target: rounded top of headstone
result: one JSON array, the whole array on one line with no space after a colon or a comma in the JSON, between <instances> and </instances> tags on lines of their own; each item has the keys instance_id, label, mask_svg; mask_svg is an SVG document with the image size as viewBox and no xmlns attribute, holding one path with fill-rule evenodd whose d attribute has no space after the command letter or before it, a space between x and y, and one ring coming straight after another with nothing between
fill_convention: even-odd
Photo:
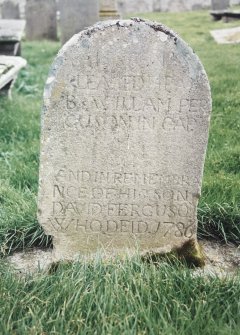
<instances>
[{"instance_id":1,"label":"rounded top of headstone","mask_svg":"<svg viewBox=\"0 0 240 335\"><path fill-rule=\"evenodd\" d=\"M92 26L87 28L76 34L65 43L59 53L60 54L64 53L67 49L72 47L76 45L78 41L87 37L90 38L94 38L98 34L102 35L107 30L113 29L114 33L121 33L125 30L131 30L137 33L137 32L141 34L145 31L153 32L158 36L161 42L171 41L176 45L182 43L189 48L189 46L180 38L178 34L166 26L160 23L136 17L126 20L109 20L101 21ZM145 43L149 42L146 39Z\"/></svg>"},{"instance_id":2,"label":"rounded top of headstone","mask_svg":"<svg viewBox=\"0 0 240 335\"><path fill-rule=\"evenodd\" d=\"M205 70L201 62L198 57L189 45L175 32L163 24L144 19L134 17L127 20L114 20L102 21L76 34L62 46L51 68L46 88L50 88L48 83L53 83L53 80L60 67L64 66L65 60L76 59L76 54L81 54L92 47L100 48L99 58L105 53L110 53L115 56L112 59L114 62L119 55L119 50L126 55L129 53L133 54L136 59L135 66L138 62L142 66L150 66L140 60L146 59L146 52L148 59L157 59L159 52L156 47L156 43L160 45L164 45L165 51L163 51L164 57L168 59L170 63L176 66L176 73L179 61L187 65L190 77L195 80L199 73L203 82L208 89L210 96L210 88ZM167 66L167 59L164 65L162 66ZM108 31L112 34L105 35ZM128 42L124 44L124 38ZM99 44L95 42L99 39ZM144 57L140 56L144 53ZM135 53L132 51L135 49Z\"/></svg>"}]
</instances>

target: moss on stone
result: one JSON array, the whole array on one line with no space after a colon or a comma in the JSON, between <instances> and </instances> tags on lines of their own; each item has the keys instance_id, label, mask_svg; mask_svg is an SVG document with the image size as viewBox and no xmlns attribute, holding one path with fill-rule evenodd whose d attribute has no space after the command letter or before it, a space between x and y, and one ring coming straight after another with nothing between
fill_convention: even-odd
<instances>
[{"instance_id":1,"label":"moss on stone","mask_svg":"<svg viewBox=\"0 0 240 335\"><path fill-rule=\"evenodd\" d=\"M179 260L182 261L182 260L186 262L188 266L192 267L193 266L200 267L204 267L205 263L205 258L203 250L199 243L194 239L190 239L190 240L184 243L181 247L174 250L174 252Z\"/></svg>"},{"instance_id":2,"label":"moss on stone","mask_svg":"<svg viewBox=\"0 0 240 335\"><path fill-rule=\"evenodd\" d=\"M171 252L167 253L157 253L152 252L145 254L142 258L143 261L152 262L150 263L158 264L164 261L172 262L177 261L181 261L179 262L184 263L189 267L204 267L205 263L205 256L202 248L198 242L194 239L189 239L191 240L186 241L182 246L174 249Z\"/></svg>"}]
</instances>

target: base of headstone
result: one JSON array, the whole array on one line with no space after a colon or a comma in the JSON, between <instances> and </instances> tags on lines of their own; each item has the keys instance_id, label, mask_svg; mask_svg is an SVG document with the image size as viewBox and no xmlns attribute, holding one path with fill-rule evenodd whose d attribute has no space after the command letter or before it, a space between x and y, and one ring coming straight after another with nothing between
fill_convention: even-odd
<instances>
[{"instance_id":1,"label":"base of headstone","mask_svg":"<svg viewBox=\"0 0 240 335\"><path fill-rule=\"evenodd\" d=\"M162 244L162 246L156 245L152 247L140 245L136 240L136 238L128 239L125 244L121 248L117 248L114 242L111 243L107 246L100 243L96 246L94 239L88 239L89 244L85 242L85 250L83 249L79 252L79 241L73 238L70 243L70 241L65 239L63 235L59 238L54 238L53 258L55 261L64 260L77 260L83 257L87 259L93 259L97 257L105 259L109 259L117 257L123 257L123 258L127 256L132 257L135 255L139 255L144 260L163 257L167 255L186 255L189 248L186 250L184 246L190 241L191 241L194 246L198 246L197 236L189 240L188 238L174 245L170 243L168 244ZM197 247L195 248L193 253L196 254ZM194 260L194 255L190 255Z\"/></svg>"},{"instance_id":2,"label":"base of headstone","mask_svg":"<svg viewBox=\"0 0 240 335\"><path fill-rule=\"evenodd\" d=\"M220 278L228 278L236 275L239 271L240 257L240 251L237 245L229 244L224 244L216 241L202 240L200 245L206 255L206 264L203 268L195 267L191 270L193 275L198 277L211 278L215 277ZM53 257L52 250L50 249L35 249L22 252L17 252L7 257L6 260L17 275L22 276L33 274L41 274L43 271L50 274L55 273L59 266L60 265L65 264L65 262L61 262ZM80 258L79 261L83 262L92 261L92 260L96 261L96 258ZM160 261L152 261L159 265ZM106 264L107 260L105 258L104 263ZM112 263L112 258L108 260ZM98 258L101 263L102 259ZM117 261L120 260L118 256Z\"/></svg>"}]
</instances>

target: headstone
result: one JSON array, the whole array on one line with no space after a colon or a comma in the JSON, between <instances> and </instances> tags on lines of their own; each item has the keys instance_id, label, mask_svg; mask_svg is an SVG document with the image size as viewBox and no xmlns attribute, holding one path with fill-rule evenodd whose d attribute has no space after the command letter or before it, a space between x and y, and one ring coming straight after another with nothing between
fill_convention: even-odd
<instances>
[{"instance_id":1,"label":"headstone","mask_svg":"<svg viewBox=\"0 0 240 335\"><path fill-rule=\"evenodd\" d=\"M104 21L75 36L62 48L54 62L46 84L42 122L40 177L38 219L47 234L53 236L56 258L72 258L76 253L84 254L93 253L102 248L107 252L120 253L128 248L132 249L137 248L141 251L168 251L183 244L190 239L196 240L197 226L197 206L200 195L205 153L207 145L211 103L210 89L207 76L198 58L192 50L180 37L163 25L135 18L131 20Z\"/></svg>"},{"instance_id":2,"label":"headstone","mask_svg":"<svg viewBox=\"0 0 240 335\"><path fill-rule=\"evenodd\" d=\"M11 89L18 74L21 69L26 66L27 63L26 60L20 57L8 56L0 56L0 95L7 95L11 98Z\"/></svg>"},{"instance_id":3,"label":"headstone","mask_svg":"<svg viewBox=\"0 0 240 335\"><path fill-rule=\"evenodd\" d=\"M117 7L116 0L100 0L100 18L101 20L118 19L120 18L120 16L117 10Z\"/></svg>"},{"instance_id":4,"label":"headstone","mask_svg":"<svg viewBox=\"0 0 240 335\"><path fill-rule=\"evenodd\" d=\"M212 8L214 10L224 10L228 8L229 8L230 4L230 0L211 0Z\"/></svg>"},{"instance_id":5,"label":"headstone","mask_svg":"<svg viewBox=\"0 0 240 335\"><path fill-rule=\"evenodd\" d=\"M1 8L2 15L2 19L20 19L20 13L19 4L16 3L11 0L5 0L2 5Z\"/></svg>"},{"instance_id":6,"label":"headstone","mask_svg":"<svg viewBox=\"0 0 240 335\"><path fill-rule=\"evenodd\" d=\"M74 34L78 33L87 27L92 25L96 23L99 19L99 7L98 0L87 0L89 1L81 0L59 0L60 20L61 40L62 44L68 41Z\"/></svg>"},{"instance_id":7,"label":"headstone","mask_svg":"<svg viewBox=\"0 0 240 335\"><path fill-rule=\"evenodd\" d=\"M27 20L26 28L26 38L29 40L39 40L44 39L57 40L57 28L56 13L57 9L56 8L56 4L55 0L27 0L26 5L26 22Z\"/></svg>"},{"instance_id":8,"label":"headstone","mask_svg":"<svg viewBox=\"0 0 240 335\"><path fill-rule=\"evenodd\" d=\"M0 55L18 56L21 55L21 41L24 31L26 22L24 21L26 20L0 20Z\"/></svg>"}]
</instances>

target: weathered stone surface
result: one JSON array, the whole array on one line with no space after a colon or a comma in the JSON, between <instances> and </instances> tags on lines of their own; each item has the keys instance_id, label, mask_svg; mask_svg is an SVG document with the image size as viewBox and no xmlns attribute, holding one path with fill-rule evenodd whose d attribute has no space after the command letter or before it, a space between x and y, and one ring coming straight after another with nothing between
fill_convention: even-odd
<instances>
[{"instance_id":1,"label":"weathered stone surface","mask_svg":"<svg viewBox=\"0 0 240 335\"><path fill-rule=\"evenodd\" d=\"M228 8L229 8L230 4L230 0L211 0L211 5L213 10L224 10Z\"/></svg>"},{"instance_id":2,"label":"weathered stone surface","mask_svg":"<svg viewBox=\"0 0 240 335\"><path fill-rule=\"evenodd\" d=\"M5 19L20 19L20 13L19 4L16 3L11 0L5 0L2 5L1 8L2 14L2 18Z\"/></svg>"},{"instance_id":3,"label":"weathered stone surface","mask_svg":"<svg viewBox=\"0 0 240 335\"><path fill-rule=\"evenodd\" d=\"M28 40L32 40L47 39L56 40L57 38L56 6L56 0L27 0L26 5L26 19L27 23L26 26L26 37Z\"/></svg>"},{"instance_id":4,"label":"weathered stone surface","mask_svg":"<svg viewBox=\"0 0 240 335\"><path fill-rule=\"evenodd\" d=\"M118 19L120 18L120 16L117 10L117 7L116 0L100 0L100 20Z\"/></svg>"},{"instance_id":5,"label":"weathered stone surface","mask_svg":"<svg viewBox=\"0 0 240 335\"><path fill-rule=\"evenodd\" d=\"M87 27L92 25L96 23L99 19L99 7L98 0L87 0L89 1L81 0L59 0L60 19L61 39L62 44L68 41L74 34L78 33Z\"/></svg>"},{"instance_id":6,"label":"weathered stone surface","mask_svg":"<svg viewBox=\"0 0 240 335\"><path fill-rule=\"evenodd\" d=\"M120 252L125 249L138 247L142 252L151 250L166 251L180 246L189 239L196 239L197 223L196 211L200 193L205 153L208 139L208 131L211 106L210 88L206 74L198 58L181 38L164 26L138 19L122 21L104 21L73 37L60 51L52 67L46 84L42 120L41 152L38 218L46 233L53 236L56 257L70 258L77 253L85 254L97 251L101 247L108 251Z\"/></svg>"}]
</instances>

